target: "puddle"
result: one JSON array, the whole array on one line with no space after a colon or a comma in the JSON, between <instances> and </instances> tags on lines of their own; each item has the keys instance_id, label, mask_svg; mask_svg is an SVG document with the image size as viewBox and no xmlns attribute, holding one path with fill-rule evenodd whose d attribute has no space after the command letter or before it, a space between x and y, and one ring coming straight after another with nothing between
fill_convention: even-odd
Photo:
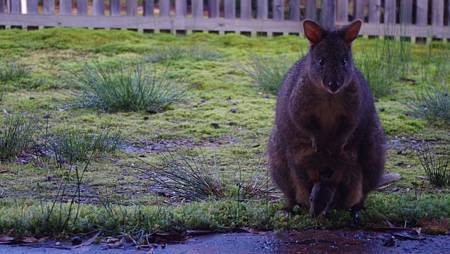
<instances>
[{"instance_id":1,"label":"puddle","mask_svg":"<svg viewBox=\"0 0 450 254\"><path fill-rule=\"evenodd\" d=\"M306 230L297 232L283 232L277 233L271 232L255 233L235 233L206 235L194 237L182 243L161 245L150 250L146 249L137 250L130 246L117 249L108 249L101 245L93 245L70 250L70 246L60 248L20 246L0 245L0 253L16 254L21 253L46 253L50 254L69 253L139 253L172 254L190 253L195 254L205 253L212 254L233 254L237 253L254 254L285 253L388 253L450 253L450 235L422 235L416 239L398 237L396 233L375 232L369 231Z\"/></svg>"}]
</instances>

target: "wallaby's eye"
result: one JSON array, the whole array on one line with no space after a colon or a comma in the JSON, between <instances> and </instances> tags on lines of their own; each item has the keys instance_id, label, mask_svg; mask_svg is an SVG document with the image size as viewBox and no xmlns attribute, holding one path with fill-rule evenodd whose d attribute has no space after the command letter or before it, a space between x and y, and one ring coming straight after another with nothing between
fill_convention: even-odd
<instances>
[{"instance_id":1,"label":"wallaby's eye","mask_svg":"<svg viewBox=\"0 0 450 254\"><path fill-rule=\"evenodd\" d=\"M318 60L318 64L321 66L323 66L325 63L324 58L323 60L322 58Z\"/></svg>"}]
</instances>

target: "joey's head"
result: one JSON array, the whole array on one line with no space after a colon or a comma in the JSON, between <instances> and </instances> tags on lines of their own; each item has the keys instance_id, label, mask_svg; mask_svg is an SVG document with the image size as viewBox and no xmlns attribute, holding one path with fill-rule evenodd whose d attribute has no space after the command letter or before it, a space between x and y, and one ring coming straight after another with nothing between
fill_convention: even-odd
<instances>
[{"instance_id":1,"label":"joey's head","mask_svg":"<svg viewBox=\"0 0 450 254\"><path fill-rule=\"evenodd\" d=\"M310 49L306 61L306 68L309 78L313 84L322 88L332 94L337 93L351 82L354 72L354 66L352 58L351 45L353 41L357 38L362 23L359 19L335 31L327 31L313 21L306 19L303 23L304 32L306 37L310 43Z\"/></svg>"}]
</instances>

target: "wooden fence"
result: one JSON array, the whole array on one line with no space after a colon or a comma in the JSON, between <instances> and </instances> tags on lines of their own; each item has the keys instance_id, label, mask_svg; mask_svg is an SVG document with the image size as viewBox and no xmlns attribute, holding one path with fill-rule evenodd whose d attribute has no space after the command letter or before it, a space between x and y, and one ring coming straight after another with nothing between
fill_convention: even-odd
<instances>
[{"instance_id":1,"label":"wooden fence","mask_svg":"<svg viewBox=\"0 0 450 254\"><path fill-rule=\"evenodd\" d=\"M354 19L359 18L365 21L361 33L366 36L382 36L418 38L427 38L450 39L450 0L298 0L168 0L10 0L0 0L0 26L7 29L17 27L26 28L35 27L39 28L52 27L79 27L113 29L132 29L151 32L170 31L174 33L200 31L223 34L228 32L249 34L253 36L260 34L271 36L275 34L302 34L302 27L299 22L307 18L319 21L325 26L330 28L344 24Z\"/></svg>"}]
</instances>

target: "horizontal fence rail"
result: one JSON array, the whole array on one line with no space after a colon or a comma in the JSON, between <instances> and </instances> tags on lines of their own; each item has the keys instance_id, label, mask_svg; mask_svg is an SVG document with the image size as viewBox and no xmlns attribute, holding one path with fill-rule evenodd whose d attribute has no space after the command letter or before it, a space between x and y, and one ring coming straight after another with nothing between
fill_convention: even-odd
<instances>
[{"instance_id":1,"label":"horizontal fence rail","mask_svg":"<svg viewBox=\"0 0 450 254\"><path fill-rule=\"evenodd\" d=\"M377 36L408 37L414 40L418 38L427 38L450 39L450 1L444 0L320 0L175 0L0 0L0 26L4 28L61 27L78 27L112 29L134 29L140 31L170 31L174 33L183 32L189 33L194 31L215 32L221 34L230 32L237 33L247 33L252 35L265 34L270 36L274 34L303 34L300 22L305 19L313 19L330 29L347 23L356 19L362 19L364 23L361 33L367 36Z\"/></svg>"}]
</instances>

